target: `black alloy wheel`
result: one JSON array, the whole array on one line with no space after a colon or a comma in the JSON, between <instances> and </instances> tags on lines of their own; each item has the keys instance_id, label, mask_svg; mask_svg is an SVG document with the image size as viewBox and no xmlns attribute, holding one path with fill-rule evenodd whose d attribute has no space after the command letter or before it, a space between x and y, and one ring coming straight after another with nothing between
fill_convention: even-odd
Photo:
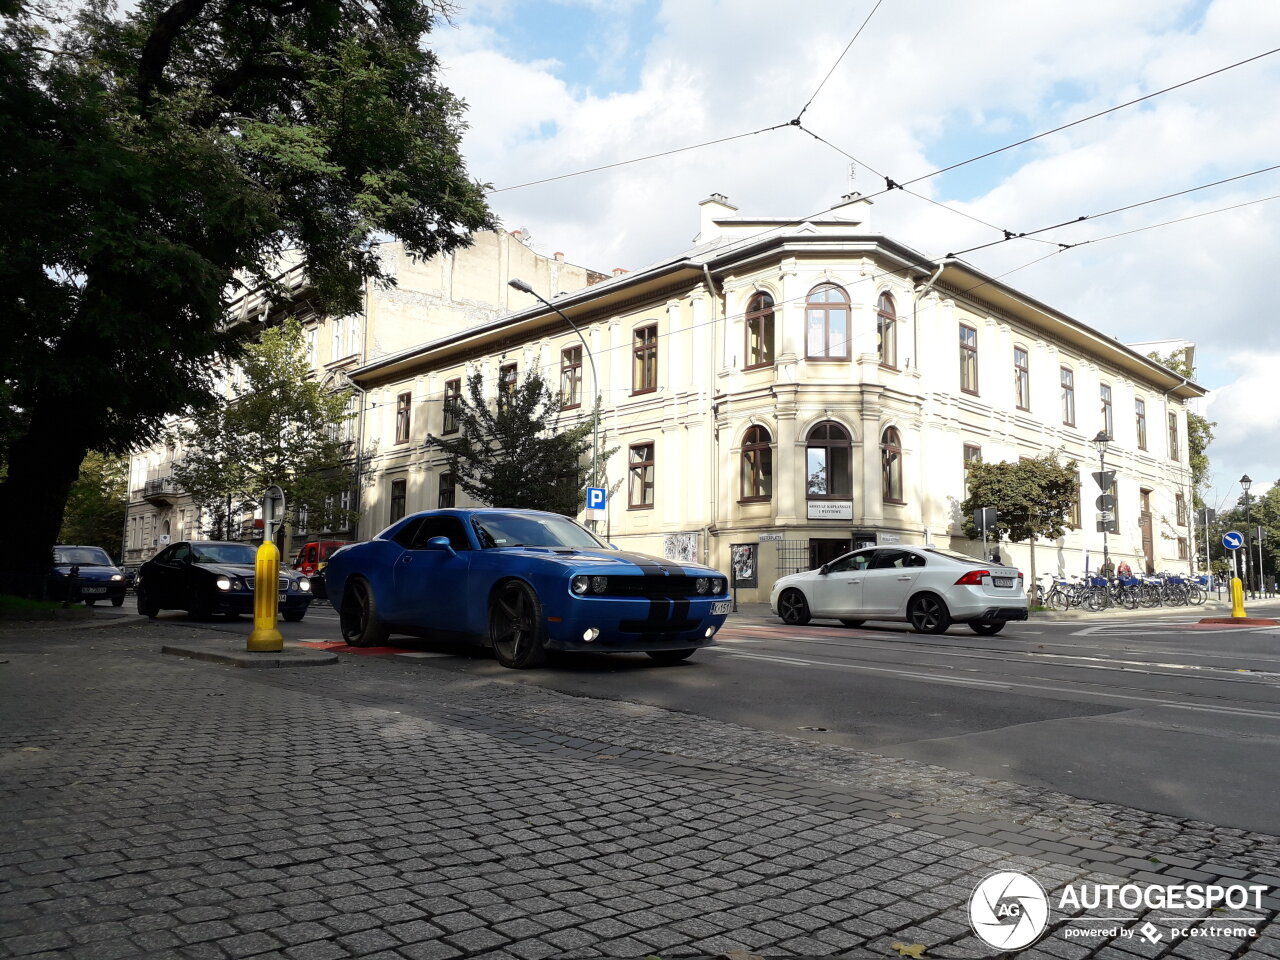
<instances>
[{"instance_id":1,"label":"black alloy wheel","mask_svg":"<svg viewBox=\"0 0 1280 960\"><path fill-rule=\"evenodd\" d=\"M806 625L810 620L811 616L807 602L803 594L799 590L787 589L780 595L778 602L778 613L785 624L796 626Z\"/></svg>"},{"instance_id":2,"label":"black alloy wheel","mask_svg":"<svg viewBox=\"0 0 1280 960\"><path fill-rule=\"evenodd\" d=\"M695 653L695 649L678 649L654 651L646 651L647 655L655 661L661 664L673 664L682 662L688 659Z\"/></svg>"},{"instance_id":3,"label":"black alloy wheel","mask_svg":"<svg viewBox=\"0 0 1280 960\"><path fill-rule=\"evenodd\" d=\"M489 615L489 635L495 657L501 665L514 669L526 669L540 665L546 658L545 631L541 604L532 588L522 581L511 580L499 586L490 602Z\"/></svg>"},{"instance_id":4,"label":"black alloy wheel","mask_svg":"<svg viewBox=\"0 0 1280 960\"><path fill-rule=\"evenodd\" d=\"M998 634L1004 629L1005 621L974 621L969 624L972 631L981 636L992 636Z\"/></svg>"},{"instance_id":5,"label":"black alloy wheel","mask_svg":"<svg viewBox=\"0 0 1280 960\"><path fill-rule=\"evenodd\" d=\"M365 580L356 578L348 586L346 598L340 612L340 626L343 639L348 645L360 647L380 646L388 639L389 631L378 617L376 600L371 587Z\"/></svg>"},{"instance_id":6,"label":"black alloy wheel","mask_svg":"<svg viewBox=\"0 0 1280 960\"><path fill-rule=\"evenodd\" d=\"M918 632L928 634L943 634L951 624L951 618L944 602L937 596L930 594L922 594L911 601L908 614L912 627Z\"/></svg>"}]
</instances>

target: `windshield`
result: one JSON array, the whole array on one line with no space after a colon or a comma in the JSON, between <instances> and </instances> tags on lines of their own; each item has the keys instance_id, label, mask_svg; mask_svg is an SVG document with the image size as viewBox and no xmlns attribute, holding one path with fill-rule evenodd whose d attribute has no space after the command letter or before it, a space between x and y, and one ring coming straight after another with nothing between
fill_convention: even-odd
<instances>
[{"instance_id":1,"label":"windshield","mask_svg":"<svg viewBox=\"0 0 1280 960\"><path fill-rule=\"evenodd\" d=\"M521 546L537 546L599 549L608 547L591 533L569 518L551 515L512 514L484 514L473 517L472 522L482 548Z\"/></svg>"},{"instance_id":2,"label":"windshield","mask_svg":"<svg viewBox=\"0 0 1280 960\"><path fill-rule=\"evenodd\" d=\"M933 547L923 548L928 552L955 560L977 566L987 566L988 562L975 557L950 550Z\"/></svg>"},{"instance_id":3,"label":"windshield","mask_svg":"<svg viewBox=\"0 0 1280 960\"><path fill-rule=\"evenodd\" d=\"M249 544L205 543L191 543L193 559L195 563L214 563L244 565L254 565L256 560L256 548Z\"/></svg>"},{"instance_id":4,"label":"windshield","mask_svg":"<svg viewBox=\"0 0 1280 960\"><path fill-rule=\"evenodd\" d=\"M96 565L111 566L112 562L108 555L103 549L96 547L65 547L61 546L54 549L54 563L58 565Z\"/></svg>"}]
</instances>

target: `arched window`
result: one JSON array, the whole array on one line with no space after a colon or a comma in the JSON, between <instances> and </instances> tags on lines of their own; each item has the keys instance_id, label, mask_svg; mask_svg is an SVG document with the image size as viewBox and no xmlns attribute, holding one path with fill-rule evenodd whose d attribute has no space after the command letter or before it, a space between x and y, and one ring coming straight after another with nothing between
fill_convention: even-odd
<instances>
[{"instance_id":1,"label":"arched window","mask_svg":"<svg viewBox=\"0 0 1280 960\"><path fill-rule=\"evenodd\" d=\"M771 365L774 361L774 300L768 293L761 292L754 295L749 302L745 319L746 342L745 359L745 368L751 368Z\"/></svg>"},{"instance_id":2,"label":"arched window","mask_svg":"<svg viewBox=\"0 0 1280 960\"><path fill-rule=\"evenodd\" d=\"M771 499L772 489L772 441L769 431L761 426L751 426L744 436L742 448L741 475L741 499L745 501L765 501Z\"/></svg>"},{"instance_id":3,"label":"arched window","mask_svg":"<svg viewBox=\"0 0 1280 960\"><path fill-rule=\"evenodd\" d=\"M897 320L894 302L890 294L884 292L879 299L877 310L877 327L879 360L882 366L897 368L896 345L896 326Z\"/></svg>"},{"instance_id":4,"label":"arched window","mask_svg":"<svg viewBox=\"0 0 1280 960\"><path fill-rule=\"evenodd\" d=\"M903 503L902 450L900 433L896 428L890 427L884 430L881 440L882 486L883 501L887 503Z\"/></svg>"},{"instance_id":5,"label":"arched window","mask_svg":"<svg viewBox=\"0 0 1280 960\"><path fill-rule=\"evenodd\" d=\"M821 284L813 289L807 298L806 311L806 355L808 359L825 360L849 360L849 298L841 288L832 284Z\"/></svg>"},{"instance_id":6,"label":"arched window","mask_svg":"<svg viewBox=\"0 0 1280 960\"><path fill-rule=\"evenodd\" d=\"M808 435L806 454L806 493L808 499L852 499L851 447L850 436L846 429L837 423L826 421L815 426Z\"/></svg>"}]
</instances>

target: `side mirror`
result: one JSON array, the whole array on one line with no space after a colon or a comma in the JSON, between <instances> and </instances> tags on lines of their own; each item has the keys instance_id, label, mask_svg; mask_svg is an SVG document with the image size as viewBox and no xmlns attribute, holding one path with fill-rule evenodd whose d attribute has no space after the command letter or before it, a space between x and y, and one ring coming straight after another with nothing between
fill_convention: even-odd
<instances>
[{"instance_id":1,"label":"side mirror","mask_svg":"<svg viewBox=\"0 0 1280 960\"><path fill-rule=\"evenodd\" d=\"M829 573L829 564L824 563L818 570L819 575L824 576Z\"/></svg>"},{"instance_id":2,"label":"side mirror","mask_svg":"<svg viewBox=\"0 0 1280 960\"><path fill-rule=\"evenodd\" d=\"M456 556L456 552L450 542L449 538L442 536L429 538L424 548L430 550L438 550L447 552L452 556Z\"/></svg>"}]
</instances>

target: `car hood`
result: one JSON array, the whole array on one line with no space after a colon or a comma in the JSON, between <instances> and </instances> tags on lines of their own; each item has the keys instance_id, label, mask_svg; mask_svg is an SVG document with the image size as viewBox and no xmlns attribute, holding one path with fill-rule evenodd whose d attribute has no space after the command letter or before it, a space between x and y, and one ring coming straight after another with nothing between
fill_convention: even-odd
<instances>
[{"instance_id":1,"label":"car hood","mask_svg":"<svg viewBox=\"0 0 1280 960\"><path fill-rule=\"evenodd\" d=\"M234 576L244 578L250 578L255 576L256 570L255 566L247 564L199 563L194 564L194 568L208 573L215 576ZM303 579L302 575L294 571L282 567L279 571L280 576L292 579Z\"/></svg>"},{"instance_id":2,"label":"car hood","mask_svg":"<svg viewBox=\"0 0 1280 960\"><path fill-rule=\"evenodd\" d=\"M115 575L123 576L122 571L113 566L93 565L79 565L78 578L82 580L111 580ZM71 575L72 564L55 565L50 572L55 576L67 577Z\"/></svg>"},{"instance_id":3,"label":"car hood","mask_svg":"<svg viewBox=\"0 0 1280 960\"><path fill-rule=\"evenodd\" d=\"M705 572L709 575L717 575L718 571L699 563L669 560L629 551L619 551L604 549L581 549L538 547L501 548L506 554L573 567L589 566L602 573L624 573L628 572L657 573L665 572L672 575L685 575L692 572Z\"/></svg>"}]
</instances>

